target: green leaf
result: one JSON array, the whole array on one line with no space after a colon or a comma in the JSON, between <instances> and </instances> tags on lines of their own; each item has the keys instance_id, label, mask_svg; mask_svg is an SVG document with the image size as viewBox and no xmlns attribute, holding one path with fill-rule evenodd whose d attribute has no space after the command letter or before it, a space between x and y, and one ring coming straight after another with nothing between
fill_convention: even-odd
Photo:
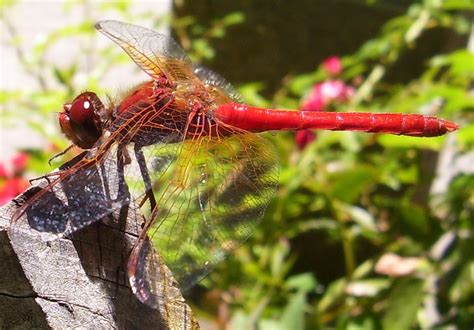
<instances>
[{"instance_id":1,"label":"green leaf","mask_svg":"<svg viewBox=\"0 0 474 330\"><path fill-rule=\"evenodd\" d=\"M360 279L366 276L373 270L374 264L374 260L370 259L369 259L364 262L358 265L358 266L354 271L352 274L352 279Z\"/></svg>"},{"instance_id":2,"label":"green leaf","mask_svg":"<svg viewBox=\"0 0 474 330\"><path fill-rule=\"evenodd\" d=\"M350 215L351 219L362 227L363 230L366 230L372 232L376 232L378 231L375 223L375 220L372 215L366 210L360 207L348 205L343 205L342 207L345 212Z\"/></svg>"},{"instance_id":3,"label":"green leaf","mask_svg":"<svg viewBox=\"0 0 474 330\"><path fill-rule=\"evenodd\" d=\"M312 273L302 273L289 277L286 281L286 285L290 288L294 288L300 291L304 292L308 292L312 290L316 287L317 283Z\"/></svg>"},{"instance_id":4,"label":"green leaf","mask_svg":"<svg viewBox=\"0 0 474 330\"><path fill-rule=\"evenodd\" d=\"M339 173L335 174L335 183L329 193L332 198L343 201L347 203L353 203L368 186L373 183L375 173L372 168L360 166L358 167L347 171L343 173Z\"/></svg>"},{"instance_id":5,"label":"green leaf","mask_svg":"<svg viewBox=\"0 0 474 330\"><path fill-rule=\"evenodd\" d=\"M192 43L194 49L196 53L199 58L210 59L214 57L215 53L214 49L210 46L209 42L205 39L195 39Z\"/></svg>"},{"instance_id":6,"label":"green leaf","mask_svg":"<svg viewBox=\"0 0 474 330\"><path fill-rule=\"evenodd\" d=\"M385 315L382 320L383 329L388 330L396 330L411 329L413 326L419 309L422 303L424 282L419 279L402 279L394 286L388 300L388 304Z\"/></svg>"},{"instance_id":7,"label":"green leaf","mask_svg":"<svg viewBox=\"0 0 474 330\"><path fill-rule=\"evenodd\" d=\"M324 295L317 305L316 308L318 313L323 313L329 309L329 308L335 304L343 297L345 288L347 283L345 279L339 279L332 282L326 291Z\"/></svg>"},{"instance_id":8,"label":"green leaf","mask_svg":"<svg viewBox=\"0 0 474 330\"><path fill-rule=\"evenodd\" d=\"M239 87L239 91L240 93L247 103L257 106L264 107L269 105L269 102L264 98L263 98L259 92L263 90L265 86L261 83L256 82L254 83L250 83L243 85Z\"/></svg>"},{"instance_id":9,"label":"green leaf","mask_svg":"<svg viewBox=\"0 0 474 330\"><path fill-rule=\"evenodd\" d=\"M363 315L365 316L351 317L350 317L344 327L345 330L365 330L380 329L380 324L379 326L378 321L374 316L368 315Z\"/></svg>"},{"instance_id":10,"label":"green leaf","mask_svg":"<svg viewBox=\"0 0 474 330\"><path fill-rule=\"evenodd\" d=\"M131 1L127 0L120 0L122 1L106 2L101 2L99 7L103 10L113 10L118 11L122 13L125 13L130 10L130 6L132 5Z\"/></svg>"},{"instance_id":11,"label":"green leaf","mask_svg":"<svg viewBox=\"0 0 474 330\"><path fill-rule=\"evenodd\" d=\"M289 90L296 95L301 96L305 93L309 91L313 84L324 79L326 75L321 69L311 73L299 75L293 78L288 84Z\"/></svg>"},{"instance_id":12,"label":"green leaf","mask_svg":"<svg viewBox=\"0 0 474 330\"><path fill-rule=\"evenodd\" d=\"M224 27L216 27L211 30L211 36L214 38L221 38L225 36L225 31L226 31Z\"/></svg>"},{"instance_id":13,"label":"green leaf","mask_svg":"<svg viewBox=\"0 0 474 330\"><path fill-rule=\"evenodd\" d=\"M18 0L2 0L4 1L0 2L0 18L3 13L4 10L9 7L13 7L14 5L18 3Z\"/></svg>"},{"instance_id":14,"label":"green leaf","mask_svg":"<svg viewBox=\"0 0 474 330\"><path fill-rule=\"evenodd\" d=\"M241 23L245 21L245 15L241 12L233 12L222 18L222 20L223 24L227 26L234 25Z\"/></svg>"},{"instance_id":15,"label":"green leaf","mask_svg":"<svg viewBox=\"0 0 474 330\"><path fill-rule=\"evenodd\" d=\"M474 8L474 3L470 0L445 0L440 2L443 9L450 10L473 10Z\"/></svg>"},{"instance_id":16,"label":"green leaf","mask_svg":"<svg viewBox=\"0 0 474 330\"><path fill-rule=\"evenodd\" d=\"M270 269L271 269L271 273L276 279L281 276L282 276L285 271L287 267L287 258L290 248L286 241L281 241L277 243L279 244L275 244L272 250Z\"/></svg>"},{"instance_id":17,"label":"green leaf","mask_svg":"<svg viewBox=\"0 0 474 330\"><path fill-rule=\"evenodd\" d=\"M472 123L461 127L458 133L458 137L459 141L463 144L465 149L473 148L474 144L474 123Z\"/></svg>"},{"instance_id":18,"label":"green leaf","mask_svg":"<svg viewBox=\"0 0 474 330\"><path fill-rule=\"evenodd\" d=\"M305 329L305 319L304 319L306 303L306 294L302 291L300 291L294 295L290 298L289 302L283 311L282 316L280 320L281 324L280 329L292 329L296 330L301 329L301 330Z\"/></svg>"}]
</instances>

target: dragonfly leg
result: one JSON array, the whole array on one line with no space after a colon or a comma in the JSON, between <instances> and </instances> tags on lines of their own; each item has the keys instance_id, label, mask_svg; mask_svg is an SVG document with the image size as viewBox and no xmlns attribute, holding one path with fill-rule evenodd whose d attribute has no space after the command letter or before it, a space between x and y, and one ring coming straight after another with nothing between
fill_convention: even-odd
<instances>
[{"instance_id":1,"label":"dragonfly leg","mask_svg":"<svg viewBox=\"0 0 474 330\"><path fill-rule=\"evenodd\" d=\"M129 152L127 148L123 147L125 148L121 148L122 150L121 156L122 158L123 166L128 165L131 163L131 157Z\"/></svg>"},{"instance_id":2,"label":"dragonfly leg","mask_svg":"<svg viewBox=\"0 0 474 330\"><path fill-rule=\"evenodd\" d=\"M146 190L146 197L150 202L150 211L152 212L155 208L157 203L155 197L153 193L153 189L151 179L149 175L148 170L146 164L146 160L144 156L143 152L139 146L135 146L134 150L135 152L135 156L137 160L141 174L145 184Z\"/></svg>"},{"instance_id":3,"label":"dragonfly leg","mask_svg":"<svg viewBox=\"0 0 474 330\"><path fill-rule=\"evenodd\" d=\"M48 184L51 183L51 182L49 178L59 176L61 173L70 168L84 158L88 151L84 151L59 167L59 170L54 172L43 175L39 177L33 178L29 180L29 183L32 184L35 182L43 179L47 180ZM69 146L66 150L50 159L50 161L59 156L67 152L73 145Z\"/></svg>"},{"instance_id":4,"label":"dragonfly leg","mask_svg":"<svg viewBox=\"0 0 474 330\"><path fill-rule=\"evenodd\" d=\"M48 183L49 185L51 182L49 178L50 177L58 176L61 173L59 172L52 172L54 173L50 173L43 175L42 176L30 179L29 180L30 185L33 185L34 182L45 179Z\"/></svg>"},{"instance_id":5,"label":"dragonfly leg","mask_svg":"<svg viewBox=\"0 0 474 330\"><path fill-rule=\"evenodd\" d=\"M65 154L72 149L75 145L73 144L69 146L64 150L57 154L56 154L53 156L48 160L48 164L51 166L53 164L51 164L53 160Z\"/></svg>"}]
</instances>

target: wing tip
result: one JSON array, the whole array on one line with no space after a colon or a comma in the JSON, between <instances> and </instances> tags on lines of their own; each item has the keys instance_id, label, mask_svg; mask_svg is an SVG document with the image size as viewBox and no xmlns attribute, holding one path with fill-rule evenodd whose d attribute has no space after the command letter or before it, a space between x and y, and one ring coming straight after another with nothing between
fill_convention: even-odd
<instances>
[{"instance_id":1,"label":"wing tip","mask_svg":"<svg viewBox=\"0 0 474 330\"><path fill-rule=\"evenodd\" d=\"M99 31L101 31L105 30L107 25L116 24L126 24L115 20L100 20L102 21L97 21L94 25L95 29Z\"/></svg>"},{"instance_id":2,"label":"wing tip","mask_svg":"<svg viewBox=\"0 0 474 330\"><path fill-rule=\"evenodd\" d=\"M94 24L94 28L99 31L101 31L103 29L102 25L108 21L99 21Z\"/></svg>"}]
</instances>

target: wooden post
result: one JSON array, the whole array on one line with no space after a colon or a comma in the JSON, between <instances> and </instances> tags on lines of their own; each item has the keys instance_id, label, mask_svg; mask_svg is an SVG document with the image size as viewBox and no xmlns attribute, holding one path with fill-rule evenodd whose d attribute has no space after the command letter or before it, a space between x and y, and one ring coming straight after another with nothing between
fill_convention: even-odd
<instances>
[{"instance_id":1,"label":"wooden post","mask_svg":"<svg viewBox=\"0 0 474 330\"><path fill-rule=\"evenodd\" d=\"M122 228L112 221L100 221L79 231L71 237L58 239L50 242L43 241L39 232L32 229L24 230L17 230L10 228L10 220L18 205L14 201L0 209L0 328L43 328L48 327L56 329L65 328L148 328L171 329L196 329L200 327L181 294L167 301L157 310L148 307L138 301L130 289L126 275L126 266L128 255L137 235L132 226ZM168 269L163 276L172 276ZM131 213L126 220L134 216L142 216ZM23 193L16 200L23 200Z\"/></svg>"}]
</instances>

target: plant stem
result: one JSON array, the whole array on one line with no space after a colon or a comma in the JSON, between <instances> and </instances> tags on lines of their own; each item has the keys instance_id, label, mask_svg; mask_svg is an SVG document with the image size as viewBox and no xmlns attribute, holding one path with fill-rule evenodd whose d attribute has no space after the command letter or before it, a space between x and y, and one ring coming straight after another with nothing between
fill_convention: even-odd
<instances>
[{"instance_id":1,"label":"plant stem","mask_svg":"<svg viewBox=\"0 0 474 330\"><path fill-rule=\"evenodd\" d=\"M344 255L345 260L346 276L348 280L350 280L355 269L355 260L354 249L353 238L352 234L349 229L344 226L343 225L342 239Z\"/></svg>"}]
</instances>

